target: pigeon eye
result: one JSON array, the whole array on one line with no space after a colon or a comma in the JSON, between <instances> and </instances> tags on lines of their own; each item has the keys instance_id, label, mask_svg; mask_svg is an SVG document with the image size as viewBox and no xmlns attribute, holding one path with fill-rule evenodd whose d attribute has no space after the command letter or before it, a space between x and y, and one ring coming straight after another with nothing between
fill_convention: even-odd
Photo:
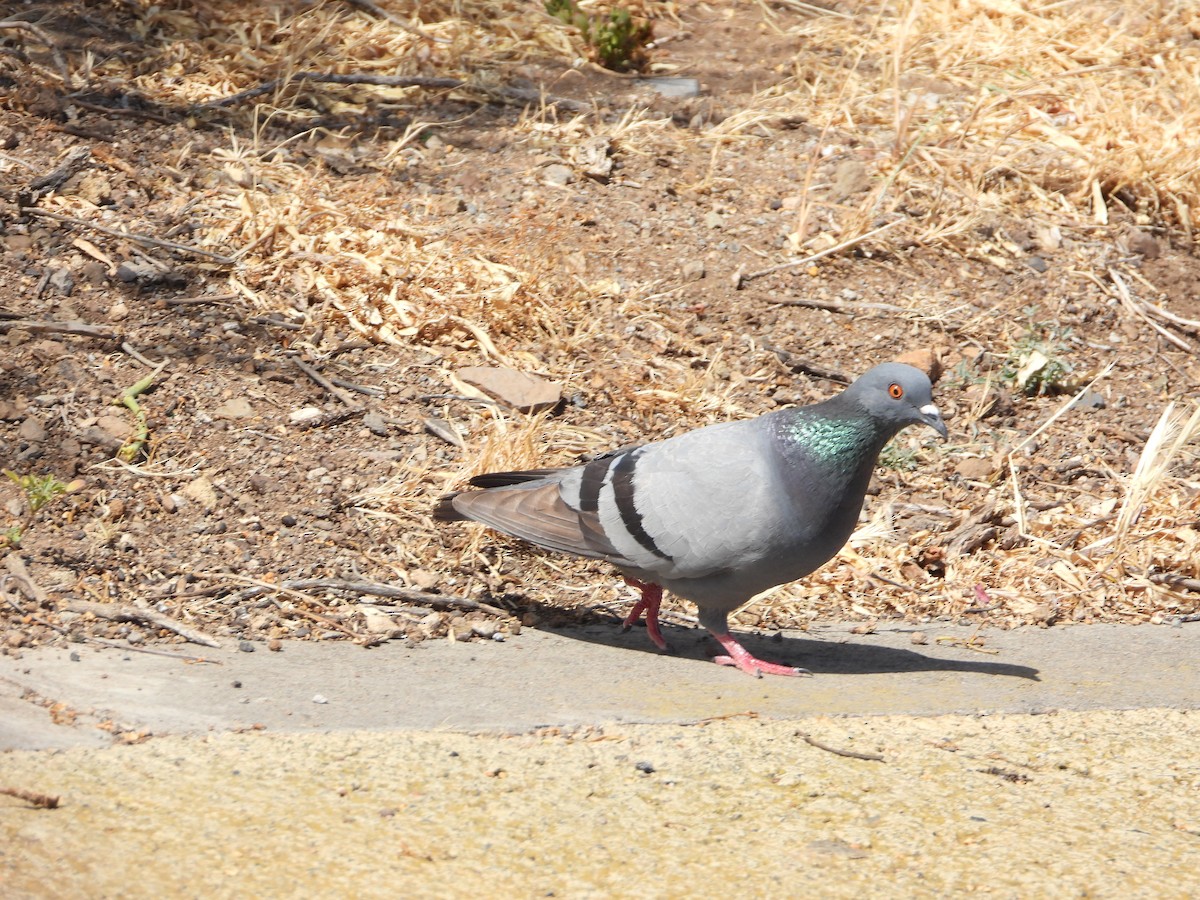
<instances>
[{"instance_id":1,"label":"pigeon eye","mask_svg":"<svg viewBox=\"0 0 1200 900\"><path fill-rule=\"evenodd\" d=\"M892 383L888 389L889 396L895 399L901 399L904 395L904 390L898 383Z\"/></svg>"}]
</instances>

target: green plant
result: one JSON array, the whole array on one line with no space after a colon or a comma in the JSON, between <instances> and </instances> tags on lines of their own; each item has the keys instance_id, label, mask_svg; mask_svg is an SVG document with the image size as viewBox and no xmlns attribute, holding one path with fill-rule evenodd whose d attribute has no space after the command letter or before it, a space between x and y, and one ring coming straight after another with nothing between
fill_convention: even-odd
<instances>
[{"instance_id":1,"label":"green plant","mask_svg":"<svg viewBox=\"0 0 1200 900\"><path fill-rule=\"evenodd\" d=\"M31 474L25 475L18 475L10 470L5 470L6 475L21 488L25 495L30 514L35 514L42 508L62 494L71 490L70 485L62 482L53 475L49 474L40 476Z\"/></svg>"},{"instance_id":2,"label":"green plant","mask_svg":"<svg viewBox=\"0 0 1200 900\"><path fill-rule=\"evenodd\" d=\"M52 474L40 475L29 474L21 475L6 469L3 473L24 492L27 510L22 523L11 526L0 535L0 541L4 545L14 548L18 547L26 532L36 517L39 511L63 494L75 490L83 484L79 481L64 483Z\"/></svg>"},{"instance_id":3,"label":"green plant","mask_svg":"<svg viewBox=\"0 0 1200 900\"><path fill-rule=\"evenodd\" d=\"M1031 321L1025 333L1014 345L1007 356L1001 373L1003 378L1011 382L1025 395L1041 395L1065 392L1071 389L1070 374L1074 369L1066 357L1068 350L1066 342L1070 336L1070 330L1052 322L1033 322L1034 308L1030 307L1024 311Z\"/></svg>"},{"instance_id":4,"label":"green plant","mask_svg":"<svg viewBox=\"0 0 1200 900\"><path fill-rule=\"evenodd\" d=\"M590 14L580 9L575 0L545 0L545 8L548 13L563 22L578 28L595 61L607 68L622 71L641 68L645 61L644 47L652 37L652 25L648 21L634 17L627 8L617 7L606 14Z\"/></svg>"}]
</instances>

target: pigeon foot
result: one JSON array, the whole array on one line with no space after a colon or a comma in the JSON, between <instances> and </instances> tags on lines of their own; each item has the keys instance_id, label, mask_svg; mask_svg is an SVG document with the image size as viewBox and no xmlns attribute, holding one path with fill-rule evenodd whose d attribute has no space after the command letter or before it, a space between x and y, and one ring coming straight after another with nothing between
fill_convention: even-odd
<instances>
[{"instance_id":1,"label":"pigeon foot","mask_svg":"<svg viewBox=\"0 0 1200 900\"><path fill-rule=\"evenodd\" d=\"M764 674L786 676L812 676L811 672L806 669L768 662L756 658L729 634L714 634L713 635L726 651L728 655L714 657L712 661L720 665L732 666L760 678Z\"/></svg>"},{"instance_id":2,"label":"pigeon foot","mask_svg":"<svg viewBox=\"0 0 1200 900\"><path fill-rule=\"evenodd\" d=\"M622 631L626 632L641 619L643 612L645 613L647 632L652 641L660 650L669 652L670 648L660 629L658 616L662 597L662 588L657 585L626 577L625 582L641 592L641 597L636 603L622 624Z\"/></svg>"}]
</instances>

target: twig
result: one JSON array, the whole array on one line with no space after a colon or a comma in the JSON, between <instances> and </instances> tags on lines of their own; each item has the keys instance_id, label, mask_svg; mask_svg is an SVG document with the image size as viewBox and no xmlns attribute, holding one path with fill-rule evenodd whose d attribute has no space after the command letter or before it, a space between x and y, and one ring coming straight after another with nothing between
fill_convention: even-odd
<instances>
[{"instance_id":1,"label":"twig","mask_svg":"<svg viewBox=\"0 0 1200 900\"><path fill-rule=\"evenodd\" d=\"M120 650L160 656L177 660L187 663L224 665L221 661L203 657L177 653L152 647L138 646L126 642L114 641L91 636L84 636L85 641Z\"/></svg>"},{"instance_id":2,"label":"twig","mask_svg":"<svg viewBox=\"0 0 1200 900\"><path fill-rule=\"evenodd\" d=\"M816 740L806 733L798 730L795 734L811 746L843 757L869 761L885 761L883 755L841 749L833 747Z\"/></svg>"},{"instance_id":3,"label":"twig","mask_svg":"<svg viewBox=\"0 0 1200 900\"><path fill-rule=\"evenodd\" d=\"M290 589L299 590L318 588L330 590L336 590L406 601L438 609L457 609L467 611L480 611L507 618L511 613L485 603L454 595L436 594L420 590L373 582L357 581L350 581L339 579L305 579L283 582L282 586Z\"/></svg>"},{"instance_id":4,"label":"twig","mask_svg":"<svg viewBox=\"0 0 1200 900\"><path fill-rule=\"evenodd\" d=\"M0 329L6 330L17 329L25 330L32 334L67 334L84 336L104 340L117 340L121 337L120 333L104 327L78 321L69 322L38 321L18 319L11 319L0 322Z\"/></svg>"},{"instance_id":5,"label":"twig","mask_svg":"<svg viewBox=\"0 0 1200 900\"><path fill-rule=\"evenodd\" d=\"M85 166L91 157L91 149L85 145L78 145L70 150L64 157L62 161L55 169L32 180L27 189L34 197L58 189L68 180Z\"/></svg>"},{"instance_id":6,"label":"twig","mask_svg":"<svg viewBox=\"0 0 1200 900\"><path fill-rule=\"evenodd\" d=\"M419 87L441 89L453 89L465 86L468 82L453 78L418 76L394 76L359 74L346 74L311 72L298 72L286 78L272 80L229 96L195 105L191 108L196 111L229 107L265 94L295 82L308 82L353 85L359 84L395 87Z\"/></svg>"},{"instance_id":7,"label":"twig","mask_svg":"<svg viewBox=\"0 0 1200 900\"><path fill-rule=\"evenodd\" d=\"M15 551L6 555L4 562L17 588L25 597L41 606L46 605L50 599L48 593L36 583L28 571L23 559Z\"/></svg>"},{"instance_id":8,"label":"twig","mask_svg":"<svg viewBox=\"0 0 1200 900\"><path fill-rule=\"evenodd\" d=\"M58 808L60 803L60 797L42 794L21 789L0 787L0 794L23 800L37 808L54 809Z\"/></svg>"},{"instance_id":9,"label":"twig","mask_svg":"<svg viewBox=\"0 0 1200 900\"><path fill-rule=\"evenodd\" d=\"M366 385L362 385L334 376L329 376L329 381L334 384L346 389L374 397L382 397L386 395L386 391L380 388Z\"/></svg>"},{"instance_id":10,"label":"twig","mask_svg":"<svg viewBox=\"0 0 1200 900\"><path fill-rule=\"evenodd\" d=\"M1148 576L1148 579L1153 583L1162 584L1189 591L1200 592L1200 579L1186 577L1171 573L1155 573Z\"/></svg>"},{"instance_id":11,"label":"twig","mask_svg":"<svg viewBox=\"0 0 1200 900\"><path fill-rule=\"evenodd\" d=\"M119 606L81 600L74 600L65 605L68 611L80 613L89 613L97 617L119 622L134 622L168 630L183 637L190 642L214 648L220 648L220 643L202 632L185 625L166 615L150 609L128 606Z\"/></svg>"},{"instance_id":12,"label":"twig","mask_svg":"<svg viewBox=\"0 0 1200 900\"><path fill-rule=\"evenodd\" d=\"M352 410L360 410L361 406L350 394L334 385L314 368L310 366L298 357L292 357L293 362L313 381Z\"/></svg>"},{"instance_id":13,"label":"twig","mask_svg":"<svg viewBox=\"0 0 1200 900\"><path fill-rule=\"evenodd\" d=\"M760 344L764 349L776 356L782 364L788 367L793 373L804 374L845 385L850 383L850 379L841 373L825 369L797 358L791 352L765 341Z\"/></svg>"},{"instance_id":14,"label":"twig","mask_svg":"<svg viewBox=\"0 0 1200 900\"><path fill-rule=\"evenodd\" d=\"M200 248L192 245L163 240L146 235L122 231L85 220L33 207L23 206L19 208L22 214L48 218L136 243L208 258L224 265L233 265L236 261L230 257Z\"/></svg>"},{"instance_id":15,"label":"twig","mask_svg":"<svg viewBox=\"0 0 1200 900\"><path fill-rule=\"evenodd\" d=\"M48 47L55 64L64 83L68 90L74 90L74 84L64 56L57 42L53 39L43 30L30 22L14 19L0 20L0 29L22 30L28 32Z\"/></svg>"},{"instance_id":16,"label":"twig","mask_svg":"<svg viewBox=\"0 0 1200 900\"><path fill-rule=\"evenodd\" d=\"M862 310L878 310L888 312L911 314L912 310L890 304L870 302L851 302L820 300L812 298L772 298L770 302L778 305L793 306L821 309L847 314L854 314Z\"/></svg>"},{"instance_id":17,"label":"twig","mask_svg":"<svg viewBox=\"0 0 1200 900\"><path fill-rule=\"evenodd\" d=\"M755 272L749 273L737 272L734 276L733 283L735 289L740 289L748 282L774 273L792 268L801 267L856 245L881 234L903 223L905 220L895 220L880 227L855 237L846 240L824 250L801 259L790 261Z\"/></svg>"},{"instance_id":18,"label":"twig","mask_svg":"<svg viewBox=\"0 0 1200 900\"><path fill-rule=\"evenodd\" d=\"M122 351L137 361L149 368L156 369L160 368L166 363L154 363L135 349L129 342L126 341L121 344Z\"/></svg>"}]
</instances>

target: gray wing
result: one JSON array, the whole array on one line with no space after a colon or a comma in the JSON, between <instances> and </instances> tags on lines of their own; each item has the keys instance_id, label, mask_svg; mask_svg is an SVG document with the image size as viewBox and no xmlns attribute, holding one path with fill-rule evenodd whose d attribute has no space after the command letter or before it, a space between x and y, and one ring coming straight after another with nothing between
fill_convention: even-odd
<instances>
[{"instance_id":1,"label":"gray wing","mask_svg":"<svg viewBox=\"0 0 1200 900\"><path fill-rule=\"evenodd\" d=\"M605 560L659 579L696 578L749 565L770 550L786 520L770 431L760 419L711 426L664 441L614 452L575 469L485 475L489 489L455 495L442 502L453 510L440 518L469 518L554 551Z\"/></svg>"}]
</instances>

